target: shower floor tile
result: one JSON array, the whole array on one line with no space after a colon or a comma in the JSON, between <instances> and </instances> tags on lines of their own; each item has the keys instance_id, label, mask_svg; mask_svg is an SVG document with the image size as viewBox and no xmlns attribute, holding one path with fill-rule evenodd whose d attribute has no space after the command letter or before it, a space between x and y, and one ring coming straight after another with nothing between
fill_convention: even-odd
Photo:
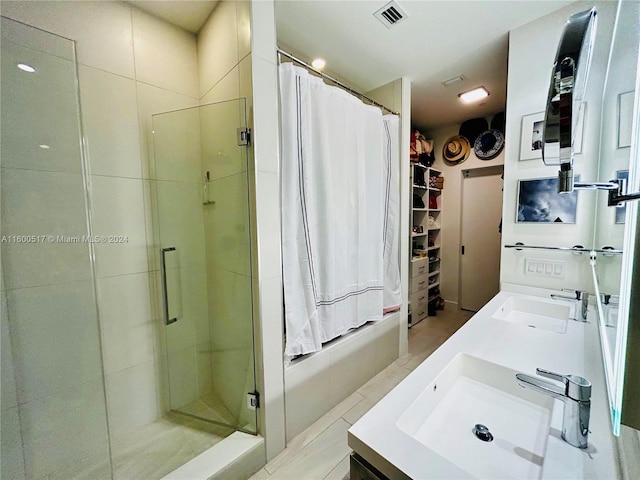
<instances>
[{"instance_id":1,"label":"shower floor tile","mask_svg":"<svg viewBox=\"0 0 640 480\"><path fill-rule=\"evenodd\" d=\"M201 397L197 400L178 409L181 412L186 413L210 420L216 421L232 425L236 425L238 423L238 419L232 414L218 397L215 394L211 393Z\"/></svg>"},{"instance_id":2,"label":"shower floor tile","mask_svg":"<svg viewBox=\"0 0 640 480\"><path fill-rule=\"evenodd\" d=\"M232 433L232 429L212 424L177 414L168 414L165 418L115 439L113 446L113 457L114 479L119 480L137 480L141 479L150 480L161 478L214 445Z\"/></svg>"}]
</instances>

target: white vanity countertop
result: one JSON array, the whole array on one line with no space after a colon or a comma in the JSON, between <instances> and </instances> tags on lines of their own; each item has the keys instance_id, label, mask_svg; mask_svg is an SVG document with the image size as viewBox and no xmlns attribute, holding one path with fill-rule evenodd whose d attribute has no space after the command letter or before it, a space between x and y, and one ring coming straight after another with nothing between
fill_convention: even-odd
<instances>
[{"instance_id":1,"label":"white vanity countertop","mask_svg":"<svg viewBox=\"0 0 640 480\"><path fill-rule=\"evenodd\" d=\"M612 434L597 324L593 306L589 307L588 323L569 321L566 333L560 334L540 329L532 329L492 318L493 314L509 296L524 294L547 298L554 291L513 285L503 285L503 290L365 415L349 429L348 443L353 450L391 479L402 478L420 479L473 478L469 474L400 430L396 425L397 420L427 386L431 383L456 355L462 352L534 376L537 367L565 374L574 374L587 378L592 384L589 448L582 450L571 446L561 439L563 403L555 399L542 474L542 478L555 479L618 479L617 457Z\"/></svg>"}]
</instances>

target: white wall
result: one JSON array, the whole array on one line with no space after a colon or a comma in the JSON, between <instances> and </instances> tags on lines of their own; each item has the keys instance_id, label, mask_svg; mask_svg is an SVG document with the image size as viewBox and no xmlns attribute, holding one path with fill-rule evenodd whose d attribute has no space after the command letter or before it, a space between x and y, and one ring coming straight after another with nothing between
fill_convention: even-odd
<instances>
[{"instance_id":1,"label":"white wall","mask_svg":"<svg viewBox=\"0 0 640 480\"><path fill-rule=\"evenodd\" d=\"M463 163L453 166L446 165L443 161L442 150L445 143L451 136L458 135L460 125L455 125L426 133L426 137L434 140L434 146L436 159L433 167L440 170L445 180L442 193L441 234L441 262L440 285L441 295L446 301L457 305L459 300L459 286L462 206L462 170L501 165L505 163L505 149L493 160L486 161L478 159L475 155L472 147L468 159ZM486 121L490 124L492 116L488 116ZM510 141L508 137L504 139L507 146ZM481 197L477 201L482 202Z\"/></svg>"},{"instance_id":2,"label":"white wall","mask_svg":"<svg viewBox=\"0 0 640 480\"><path fill-rule=\"evenodd\" d=\"M257 313L258 322L256 347L258 382L261 395L261 410L259 418L260 431L265 435L267 462L285 448L285 428L283 342L283 303L281 265L281 236L279 162L279 127L275 17L273 1L251 0L251 38L253 109L253 148L255 176L255 215L257 246L257 279L254 275L254 309Z\"/></svg>"},{"instance_id":3,"label":"white wall","mask_svg":"<svg viewBox=\"0 0 640 480\"><path fill-rule=\"evenodd\" d=\"M521 120L523 116L544 111L551 69L564 23L571 14L592 6L578 2L516 29L510 32L509 63L508 73L504 203L503 212L503 245L521 242L526 244L572 246L576 244L591 246L593 238L595 203L594 192L579 191L576 224L516 224L516 200L518 179L557 177L557 168L544 166L542 160L519 161ZM587 256L573 256L562 253L521 251L503 248L501 263L501 282L507 282L549 288L567 288L593 290ZM597 156L599 135L599 122L604 76L616 6L615 2L596 2L599 14L597 38L586 96L587 107L583 140L583 153L575 156L574 171L582 181L591 181L597 177ZM563 260L568 264L565 279L557 279L524 275L524 261L528 257Z\"/></svg>"}]
</instances>

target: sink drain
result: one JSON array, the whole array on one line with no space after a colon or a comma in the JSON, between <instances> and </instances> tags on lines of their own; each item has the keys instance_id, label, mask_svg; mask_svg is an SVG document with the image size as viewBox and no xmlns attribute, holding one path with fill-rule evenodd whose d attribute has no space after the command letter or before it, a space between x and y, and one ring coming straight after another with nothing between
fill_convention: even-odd
<instances>
[{"instance_id":1,"label":"sink drain","mask_svg":"<svg viewBox=\"0 0 640 480\"><path fill-rule=\"evenodd\" d=\"M494 437L493 436L485 425L480 424L476 424L473 429L473 432L478 439L485 442L490 442L492 441Z\"/></svg>"}]
</instances>

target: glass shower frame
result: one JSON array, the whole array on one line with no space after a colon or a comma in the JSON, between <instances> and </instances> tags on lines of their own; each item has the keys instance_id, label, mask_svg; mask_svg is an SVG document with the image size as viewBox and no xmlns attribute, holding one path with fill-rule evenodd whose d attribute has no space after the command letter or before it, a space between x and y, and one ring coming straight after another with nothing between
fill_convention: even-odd
<instances>
[{"instance_id":1,"label":"glass shower frame","mask_svg":"<svg viewBox=\"0 0 640 480\"><path fill-rule=\"evenodd\" d=\"M159 269L156 307L164 325L161 335L167 361L166 384L168 395L168 410L252 434L257 434L257 413L250 403L256 396L250 206L250 191L248 143L244 140L247 130L246 98L239 98L152 115L154 153L151 168L151 191L154 233L154 259Z\"/></svg>"}]
</instances>

